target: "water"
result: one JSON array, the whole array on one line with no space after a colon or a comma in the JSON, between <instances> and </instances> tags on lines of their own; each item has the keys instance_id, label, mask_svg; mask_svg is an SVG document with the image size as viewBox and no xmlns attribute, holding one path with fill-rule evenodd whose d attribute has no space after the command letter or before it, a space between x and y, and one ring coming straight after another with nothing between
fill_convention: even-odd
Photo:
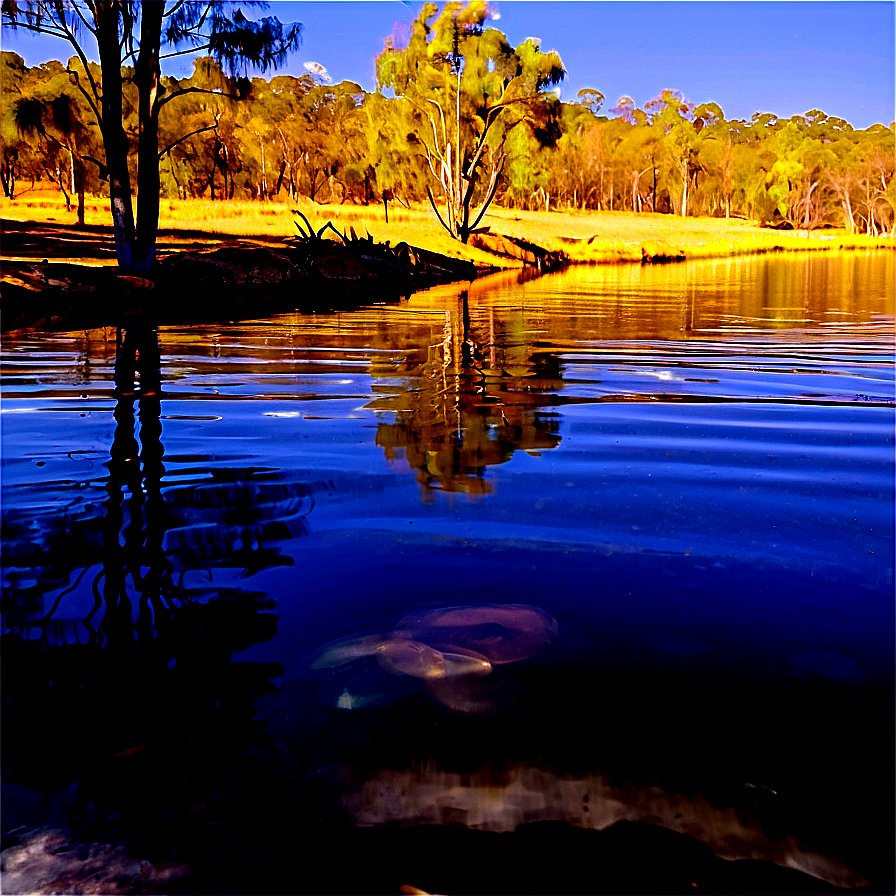
<instances>
[{"instance_id":1,"label":"water","mask_svg":"<svg viewBox=\"0 0 896 896\"><path fill-rule=\"evenodd\" d=\"M819 892L834 885L893 892L893 261L891 253L824 254L649 267L578 268L528 281L515 274L419 293L401 304L201 326L59 333L12 333L3 345L3 830L12 846L38 824L59 827L77 843L123 843L150 868L168 868L174 892L396 892L401 884L439 892L678 892Z\"/></svg>"}]
</instances>

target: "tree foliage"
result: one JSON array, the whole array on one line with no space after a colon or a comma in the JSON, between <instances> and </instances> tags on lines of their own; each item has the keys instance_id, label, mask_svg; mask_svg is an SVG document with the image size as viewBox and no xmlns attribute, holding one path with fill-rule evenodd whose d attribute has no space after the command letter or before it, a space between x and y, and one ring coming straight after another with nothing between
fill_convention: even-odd
<instances>
[{"instance_id":1,"label":"tree foliage","mask_svg":"<svg viewBox=\"0 0 896 896\"><path fill-rule=\"evenodd\" d=\"M718 104L693 102L675 90L663 90L641 107L628 95L612 104L595 87L584 90L563 104L552 89L564 76L561 59L531 38L514 48L490 22L488 5L479 1L425 6L404 40L390 39L376 61L380 88L369 94L353 83L332 84L314 74L247 77L247 64L272 69L299 34L269 18L250 23L226 4L3 3L4 18L86 44L97 35L103 14L115 25L116 43L108 69L81 51L64 65L55 61L30 69L16 53L1 54L0 182L8 198L35 181L50 181L68 195L104 192L122 212L115 220L134 267L146 266L154 242L158 208L152 197L294 199L303 196L318 202L429 202L450 234L464 241L479 224L491 201L522 208L570 208L745 217L778 225L808 228L836 225L875 235L892 231L896 214L893 125L857 129L817 108L789 119L759 112L749 120L728 120ZM161 48L198 54L190 78L174 79L160 73ZM150 5L159 14L159 46L143 37ZM135 183L141 196L137 228L126 222Z\"/></svg>"},{"instance_id":2,"label":"tree foliage","mask_svg":"<svg viewBox=\"0 0 896 896\"><path fill-rule=\"evenodd\" d=\"M491 11L483 0L474 0L468 4L447 3L441 11L432 3L426 4L413 25L408 45L400 49L389 42L376 62L380 88L391 88L398 96L399 113L415 135L414 148L423 158L432 180L440 193L445 213L441 213L429 187L426 192L441 223L451 235L465 243L494 198L507 160L509 136L523 125L539 146L553 145L559 137L559 100L548 91L566 76L559 56L554 52L542 53L536 41L530 38L514 49L499 30L485 27Z\"/></svg>"},{"instance_id":3,"label":"tree foliage","mask_svg":"<svg viewBox=\"0 0 896 896\"><path fill-rule=\"evenodd\" d=\"M251 22L235 4L220 2L136 2L132 0L2 0L3 24L61 38L75 50L82 69L69 69L74 84L92 112L101 132L105 159L102 165L107 177L118 261L123 270L148 272L154 260L159 208L160 174L158 137L162 110L173 100L201 88L167 90L161 74L162 47L170 47L173 52L209 53L234 79L251 65L264 71L282 64L290 51L299 47L302 26L293 25L285 29L275 17ZM141 199L135 221L129 163L131 142L125 129L127 84L136 87L137 135L137 191ZM100 58L100 78L91 66L87 55ZM246 7L265 5L246 3Z\"/></svg>"}]
</instances>

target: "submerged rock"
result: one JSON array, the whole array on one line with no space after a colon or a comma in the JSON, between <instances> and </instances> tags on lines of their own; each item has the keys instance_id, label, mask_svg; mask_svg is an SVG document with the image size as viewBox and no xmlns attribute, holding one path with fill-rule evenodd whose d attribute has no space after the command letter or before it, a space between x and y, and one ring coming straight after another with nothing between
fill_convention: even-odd
<instances>
[{"instance_id":1,"label":"submerged rock","mask_svg":"<svg viewBox=\"0 0 896 896\"><path fill-rule=\"evenodd\" d=\"M126 893L165 893L190 872L190 866L182 863L167 863L157 864L131 856L127 844L75 843L61 830L42 828L20 836L18 843L2 851L3 893L8 894L47 894L67 893L116 895Z\"/></svg>"}]
</instances>

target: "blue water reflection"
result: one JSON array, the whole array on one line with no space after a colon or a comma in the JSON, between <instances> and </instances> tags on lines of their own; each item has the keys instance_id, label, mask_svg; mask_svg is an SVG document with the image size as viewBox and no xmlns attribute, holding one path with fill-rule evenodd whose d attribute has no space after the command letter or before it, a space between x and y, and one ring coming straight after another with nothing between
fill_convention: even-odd
<instances>
[{"instance_id":1,"label":"blue water reflection","mask_svg":"<svg viewBox=\"0 0 896 896\"><path fill-rule=\"evenodd\" d=\"M563 824L551 841L560 850L575 830L602 831L617 822L658 826L694 839L721 857L770 861L835 885L887 888L892 871L894 385L892 254L727 260L665 268L578 269L521 283L512 277L422 293L397 307L128 332L14 333L4 338L2 455L4 700L4 828L67 823L83 837L150 840L161 857L177 850L201 890L265 867L267 886L284 886L289 838L277 824L283 799L296 805L296 828L317 845L415 826L525 834L528 825ZM361 864L294 891L357 892L409 882ZM467 614L450 636L433 628L453 613ZM431 886L444 893L457 881L443 868ZM498 662L507 644L529 644L512 662ZM61 759L54 745L61 725L71 740Z\"/></svg>"}]
</instances>

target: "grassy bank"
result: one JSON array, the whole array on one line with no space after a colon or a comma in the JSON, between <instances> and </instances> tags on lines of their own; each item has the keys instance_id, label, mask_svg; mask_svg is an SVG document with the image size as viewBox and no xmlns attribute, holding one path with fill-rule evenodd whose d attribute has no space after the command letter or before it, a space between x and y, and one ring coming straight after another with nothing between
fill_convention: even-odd
<instances>
[{"instance_id":1,"label":"grassy bank","mask_svg":"<svg viewBox=\"0 0 896 896\"><path fill-rule=\"evenodd\" d=\"M550 250L563 250L575 261L602 263L641 260L641 247L663 247L684 253L688 258L722 257L779 250L895 247L895 239L848 235L845 230L777 231L761 228L751 221L719 218L680 218L670 215L583 211L531 212L492 207L481 222L494 232L530 241ZM496 263L493 255L450 239L427 206L407 208L391 203L387 225L383 206L319 205L303 199L300 203L190 200L163 200L160 209L160 229L172 235L199 231L214 238L281 240L296 234L294 208L299 208L317 228L331 220L341 231L353 228L360 236L369 232L377 241L404 242L483 264ZM75 224L76 211L67 211L59 192L26 191L16 199L3 201L2 218L40 223ZM86 224L111 227L107 200L89 197L86 204Z\"/></svg>"}]
</instances>

